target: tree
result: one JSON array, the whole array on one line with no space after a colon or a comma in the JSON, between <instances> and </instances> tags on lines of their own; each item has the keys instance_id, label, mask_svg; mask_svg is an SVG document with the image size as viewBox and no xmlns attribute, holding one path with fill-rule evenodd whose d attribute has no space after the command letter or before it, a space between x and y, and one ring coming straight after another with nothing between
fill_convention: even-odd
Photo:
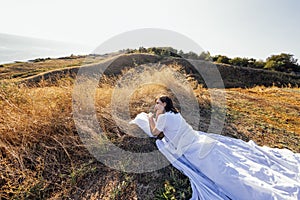
<instances>
[{"instance_id":1,"label":"tree","mask_svg":"<svg viewBox=\"0 0 300 200\"><path fill-rule=\"evenodd\" d=\"M213 61L217 61L215 62L219 63L229 64L229 58L226 56L222 55L218 55L213 57Z\"/></svg>"},{"instance_id":2,"label":"tree","mask_svg":"<svg viewBox=\"0 0 300 200\"><path fill-rule=\"evenodd\" d=\"M208 50L207 52L203 51L203 53L202 51L198 58L199 60L203 60L208 61L212 60L212 58L210 53Z\"/></svg>"},{"instance_id":3,"label":"tree","mask_svg":"<svg viewBox=\"0 0 300 200\"><path fill-rule=\"evenodd\" d=\"M175 53L173 54L178 54L178 50L171 47L166 47L165 49L170 52Z\"/></svg>"},{"instance_id":4,"label":"tree","mask_svg":"<svg viewBox=\"0 0 300 200\"><path fill-rule=\"evenodd\" d=\"M253 63L253 67L255 68L262 69L265 67L266 64L267 63L262 60L258 60L257 62L257 60Z\"/></svg>"},{"instance_id":5,"label":"tree","mask_svg":"<svg viewBox=\"0 0 300 200\"><path fill-rule=\"evenodd\" d=\"M248 58L235 57L235 58L229 60L229 63L236 66L247 67L248 67L250 63Z\"/></svg>"},{"instance_id":6,"label":"tree","mask_svg":"<svg viewBox=\"0 0 300 200\"><path fill-rule=\"evenodd\" d=\"M191 51L187 52L189 53L184 54L184 57L188 59L196 59L194 60L198 59L198 55L195 53Z\"/></svg>"},{"instance_id":7,"label":"tree","mask_svg":"<svg viewBox=\"0 0 300 200\"><path fill-rule=\"evenodd\" d=\"M184 53L181 49L180 51L179 49L178 54L183 57Z\"/></svg>"},{"instance_id":8,"label":"tree","mask_svg":"<svg viewBox=\"0 0 300 200\"><path fill-rule=\"evenodd\" d=\"M143 47L139 47L138 52L141 53L147 53L147 49Z\"/></svg>"},{"instance_id":9,"label":"tree","mask_svg":"<svg viewBox=\"0 0 300 200\"><path fill-rule=\"evenodd\" d=\"M298 72L300 71L299 66L297 63L297 59L293 58L293 56L292 54L282 53L279 55L273 55L267 58L266 60L266 64L264 68L266 69L278 71L285 72Z\"/></svg>"}]
</instances>

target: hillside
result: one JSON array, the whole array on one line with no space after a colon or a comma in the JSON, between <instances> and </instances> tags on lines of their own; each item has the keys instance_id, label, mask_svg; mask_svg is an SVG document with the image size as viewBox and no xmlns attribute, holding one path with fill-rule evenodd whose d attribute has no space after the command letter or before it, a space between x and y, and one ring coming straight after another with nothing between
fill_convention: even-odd
<instances>
[{"instance_id":1,"label":"hillside","mask_svg":"<svg viewBox=\"0 0 300 200\"><path fill-rule=\"evenodd\" d=\"M153 77L157 80L163 80L168 84L182 84L176 74L180 72L191 87L199 105L200 122L197 129L207 132L212 112L218 112L223 109L213 110L210 93L200 76L195 73L195 69L183 59L171 57L162 57L150 54L129 54L115 57L107 56L79 57L56 59L37 60L33 62L6 64L0 67L0 113L0 199L159 199L185 199L191 196L191 190L188 179L173 167L169 166L153 172L141 173L128 173L108 167L91 155L84 146L78 133L73 119L72 100L72 92L75 74L80 67L87 67L93 70L105 63L115 59L109 66L100 81L95 94L95 105L97 118L101 127L105 132L105 136L116 145L131 152L150 152L156 150L155 140L151 138L139 138L132 135L142 134L139 128L132 125L118 126L111 110L113 106L111 102L117 82L127 74L139 74L142 80L147 80ZM295 152L300 152L300 88L294 87L300 83L299 77L281 73L223 65L217 65L225 84L226 90L226 117L224 127L221 134L247 141L251 139L260 145L266 145L272 147L287 148ZM141 111L148 112L153 105L154 99L158 94L167 93L176 98L172 92L165 86L154 84L143 85L138 78L127 87L134 90L133 94L125 91L125 95L130 95L129 109L131 118ZM170 66L159 71L152 67L158 63ZM145 71L139 72L137 66L142 64L147 67ZM210 63L203 63L203 67L209 70ZM121 95L113 97L120 101L125 97ZM185 106L175 101L177 107ZM217 92L221 88L214 88Z\"/></svg>"},{"instance_id":2,"label":"hillside","mask_svg":"<svg viewBox=\"0 0 300 200\"><path fill-rule=\"evenodd\" d=\"M110 75L117 75L121 74L122 70L138 66L142 64L153 63L158 63L173 66L179 66L189 75L196 79L199 84L205 85L203 78L190 62L185 59L176 57L160 56L152 54L140 53L131 53L133 54L117 55L110 55L102 56L98 55L66 57L55 59L37 59L30 62L23 62L1 65L0 70L0 80L7 80L19 82L36 83L42 80L50 79L55 82L55 78L60 79L65 76L75 76L79 68L84 67L97 69L100 65L96 63L109 62L113 60L109 65L103 74ZM209 72L212 66L216 66L221 75L225 88L235 88L240 87L244 88L258 86L274 86L281 87L292 86L292 87L300 85L300 76L279 72L245 67L233 66L225 64L221 64L204 61L197 61L204 72Z\"/></svg>"}]
</instances>

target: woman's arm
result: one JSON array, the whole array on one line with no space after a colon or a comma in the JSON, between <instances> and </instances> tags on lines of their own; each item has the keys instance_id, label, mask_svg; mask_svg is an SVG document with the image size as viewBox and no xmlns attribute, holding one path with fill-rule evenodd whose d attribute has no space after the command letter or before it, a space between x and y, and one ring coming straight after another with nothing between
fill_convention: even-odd
<instances>
[{"instance_id":1,"label":"woman's arm","mask_svg":"<svg viewBox=\"0 0 300 200\"><path fill-rule=\"evenodd\" d=\"M151 114L153 113L149 114L148 118L149 120L150 130L152 134L152 135L157 136L162 132L160 131L159 130L155 128L155 124L153 114ZM156 117L157 120L158 116L158 114Z\"/></svg>"}]
</instances>

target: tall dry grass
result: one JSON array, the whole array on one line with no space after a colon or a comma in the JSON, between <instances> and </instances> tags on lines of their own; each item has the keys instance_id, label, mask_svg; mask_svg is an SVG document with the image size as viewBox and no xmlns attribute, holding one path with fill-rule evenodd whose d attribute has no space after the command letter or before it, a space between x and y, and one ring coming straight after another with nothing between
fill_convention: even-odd
<instances>
[{"instance_id":1,"label":"tall dry grass","mask_svg":"<svg viewBox=\"0 0 300 200\"><path fill-rule=\"evenodd\" d=\"M63 198L67 197L76 198L113 199L113 197L123 199L135 199L139 197L153 199L156 194L148 192L148 187L159 189L162 185L155 183L160 178L163 185L165 169L153 174L138 175L128 174L109 169L90 155L83 145L77 132L72 116L72 97L73 81L69 79L63 79L56 83L40 82L36 87L6 83L1 83L0 94L0 131L0 154L1 160L0 195L1 199L34 199ZM133 93L113 92L121 77L102 77L99 86L96 90L95 102L97 114L101 127L113 141L126 149L139 152L142 148L150 150L155 149L154 140L138 139L128 135L128 131L140 131L135 127L119 127L113 118L112 101L119 101L125 96L129 96L130 117L142 111L149 111L154 102L154 97L162 93L173 94L167 89L169 85L163 86L154 83L160 79L171 84L176 84L175 71L171 72L166 69L158 71L150 68L138 76L144 76L144 80L152 77L156 77L152 84L143 85L143 81L137 79L129 84L129 88L133 89ZM120 105L116 110L122 112L121 107ZM126 71L127 75L134 72ZM143 179L148 176L148 180ZM125 121L118 116L120 120Z\"/></svg>"},{"instance_id":2,"label":"tall dry grass","mask_svg":"<svg viewBox=\"0 0 300 200\"><path fill-rule=\"evenodd\" d=\"M2 198L28 198L36 196L43 197L42 193L52 182L51 174L55 174L60 162L66 165L61 168L65 170L72 170L73 162L70 147L79 143L78 139L76 139L74 126L72 120L70 91L67 86L61 87L48 87L28 88L23 85L6 84L1 86L0 94L1 100L0 106L1 108L1 120L0 127L1 133L0 137L1 161L1 172L3 173L1 179Z\"/></svg>"},{"instance_id":3,"label":"tall dry grass","mask_svg":"<svg viewBox=\"0 0 300 200\"><path fill-rule=\"evenodd\" d=\"M6 83L2 83L0 89L0 199L115 199L169 199L173 198L184 199L191 195L188 179L175 169L170 166L151 173L137 174L127 173L111 169L95 159L87 150L79 137L73 119L72 100L73 80L67 78L58 80L54 83L42 82L34 87ZM128 126L128 118L133 118L137 113L153 111L154 98L161 93L168 94L175 99L175 104L180 110L189 109L194 102L188 98L184 101L178 101L186 96L195 95L200 110L200 125L198 119L194 116L199 113L193 112L186 116L189 122L203 131L207 130L211 114L211 99L209 91L184 74L180 73L180 66L173 66L173 69L152 65L146 65L142 70L134 69L123 71L122 75L115 77L102 76L95 93L94 104L100 126L110 140L120 147L133 152L151 151L156 149L154 139L133 137L141 132L136 126ZM227 107L227 117L225 126L222 134L247 140L252 139L262 145L285 147L299 153L299 124L300 95L299 88L272 88L258 87L247 89L226 89ZM89 90L78 93L84 97ZM178 90L177 95L169 88L174 88ZM83 97L81 104L86 105Z\"/></svg>"}]
</instances>

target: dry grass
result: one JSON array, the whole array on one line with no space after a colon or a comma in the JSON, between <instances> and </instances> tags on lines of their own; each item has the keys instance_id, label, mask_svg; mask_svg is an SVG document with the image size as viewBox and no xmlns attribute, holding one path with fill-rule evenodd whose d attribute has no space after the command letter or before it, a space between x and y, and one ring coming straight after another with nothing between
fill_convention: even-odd
<instances>
[{"instance_id":1,"label":"dry grass","mask_svg":"<svg viewBox=\"0 0 300 200\"><path fill-rule=\"evenodd\" d=\"M55 199L60 198L83 199L185 199L191 195L188 179L171 166L162 169L151 173L137 174L127 173L111 169L95 159L84 147L77 133L72 114L72 81L63 80L55 86L49 86L41 84L37 87L28 87L24 85L2 84L0 88L0 158L0 199ZM129 107L129 116L133 117L141 111L150 112L153 108L154 97L162 93L167 93L174 97L176 105L183 109L191 103L179 104L177 97L169 88L177 87L182 95L189 95L190 84L199 103L202 123L199 128L205 132L209 123L211 103L208 90L198 85L192 80L187 81L175 71L168 69L154 70L153 65L140 72L132 70L124 71L123 75L112 79L104 77L96 91L95 102L97 114L101 127L113 142L125 149L133 151L151 151L156 149L154 140L147 138L135 138L130 134L134 131L138 132L137 128L126 125L126 117L122 105L127 102ZM232 136L246 140L251 139L260 144L275 147L286 147L296 152L300 152L299 142L300 138L299 124L300 120L300 88L255 87L248 89L226 89L227 97L227 117L225 127L222 134ZM117 116L117 121L111 118L115 111L122 114ZM116 86L121 77L124 79L119 83L120 91ZM140 84L144 82L149 82L149 84ZM188 121L193 119L192 114Z\"/></svg>"},{"instance_id":2,"label":"dry grass","mask_svg":"<svg viewBox=\"0 0 300 200\"><path fill-rule=\"evenodd\" d=\"M227 100L229 112L228 117L233 125L239 128L238 132L242 132L245 136L261 145L267 145L272 147L287 148L296 152L300 152L300 148L299 144L300 140L300 89L298 88L259 87L244 89L227 89Z\"/></svg>"},{"instance_id":3,"label":"dry grass","mask_svg":"<svg viewBox=\"0 0 300 200\"><path fill-rule=\"evenodd\" d=\"M43 72L47 72L51 70L63 69L69 67L80 66L84 64L96 63L103 59L101 56L72 56L68 57L64 57L55 59L54 58L50 59L37 59L31 62L20 62L5 64L1 65L0 70L0 80L11 79L21 79L25 78L39 74Z\"/></svg>"},{"instance_id":4,"label":"dry grass","mask_svg":"<svg viewBox=\"0 0 300 200\"><path fill-rule=\"evenodd\" d=\"M1 191L0 195L1 199L22 198L35 198L40 199L69 197L73 198L118 199L152 199L157 194L149 193L154 188L162 188L165 179L164 175L166 168L154 173L146 173L142 175L119 172L111 169L100 163L87 152L78 135L72 117L72 81L61 81L58 86L49 87L47 83L41 83L36 87L26 87L25 85L1 84L0 97L1 114L0 125L1 134L0 139L1 172L0 183ZM123 147L133 151L139 151L141 148L155 150L154 140L146 139L136 139L124 133L116 126L109 110L113 89L115 83L104 77L103 82L97 89L95 100L100 124L110 138ZM167 92L164 87L147 85L144 89L140 88L133 94L130 105L138 104L130 110L134 113L146 108L145 105L138 105L141 95L155 92L147 101L149 106L153 104L153 99L157 94ZM130 127L131 131L137 127ZM159 179L161 184L156 184Z\"/></svg>"}]
</instances>

